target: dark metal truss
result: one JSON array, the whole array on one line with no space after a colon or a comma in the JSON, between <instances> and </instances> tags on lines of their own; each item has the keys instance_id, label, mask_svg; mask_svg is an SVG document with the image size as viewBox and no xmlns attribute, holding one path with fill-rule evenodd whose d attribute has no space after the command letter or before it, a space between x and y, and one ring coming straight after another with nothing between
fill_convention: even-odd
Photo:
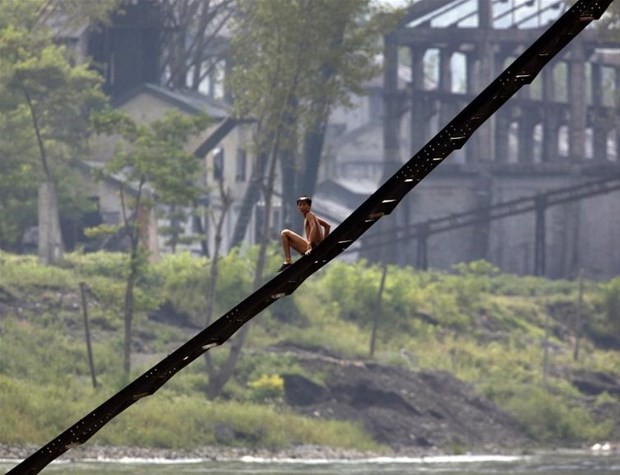
<instances>
[{"instance_id":1,"label":"dark metal truss","mask_svg":"<svg viewBox=\"0 0 620 475\"><path fill-rule=\"evenodd\" d=\"M112 419L140 399L153 394L174 375L211 348L221 345L246 323L275 301L292 293L309 277L341 253L382 217L389 214L405 196L410 191L454 150L462 147L472 134L524 85L531 83L544 66L594 19L600 18L613 0L579 0L460 113L362 204L309 255L301 258L289 268L272 279L224 315L62 433L10 470L7 475L29 475L38 473L55 459L73 447L83 444Z\"/></svg>"}]
</instances>

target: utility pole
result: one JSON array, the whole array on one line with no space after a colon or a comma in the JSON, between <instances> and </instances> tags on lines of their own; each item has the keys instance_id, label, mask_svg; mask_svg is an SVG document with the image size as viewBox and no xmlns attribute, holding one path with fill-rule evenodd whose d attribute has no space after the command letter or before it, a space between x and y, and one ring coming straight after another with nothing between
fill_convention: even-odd
<instances>
[{"instance_id":1,"label":"utility pole","mask_svg":"<svg viewBox=\"0 0 620 475\"><path fill-rule=\"evenodd\" d=\"M82 306L83 316L84 322L85 336L87 351L90 373L91 373L92 383L94 388L97 388L97 382L94 364L94 361L91 343L90 332L89 328L88 315L86 296L85 293L86 284L84 282L80 282L80 286Z\"/></svg>"},{"instance_id":2,"label":"utility pole","mask_svg":"<svg viewBox=\"0 0 620 475\"><path fill-rule=\"evenodd\" d=\"M371 334L370 349L369 354L372 358L374 355L376 344L376 339L378 324L379 319L382 313L382 296L385 284L386 277L387 273L387 264L384 260L383 265L382 275L379 288L377 299L376 309L373 321L372 333Z\"/></svg>"},{"instance_id":3,"label":"utility pole","mask_svg":"<svg viewBox=\"0 0 620 475\"><path fill-rule=\"evenodd\" d=\"M549 355L549 314L546 301L543 306L545 314L544 319L544 329L543 352L543 387L546 389L548 386L548 371L549 361L548 363Z\"/></svg>"},{"instance_id":4,"label":"utility pole","mask_svg":"<svg viewBox=\"0 0 620 475\"><path fill-rule=\"evenodd\" d=\"M578 276L578 297L577 312L574 330L575 332L574 339L575 337L575 342L573 350L573 359L575 362L579 360L580 341L583 331L583 298L584 288L583 273L583 269L580 269Z\"/></svg>"}]
</instances>

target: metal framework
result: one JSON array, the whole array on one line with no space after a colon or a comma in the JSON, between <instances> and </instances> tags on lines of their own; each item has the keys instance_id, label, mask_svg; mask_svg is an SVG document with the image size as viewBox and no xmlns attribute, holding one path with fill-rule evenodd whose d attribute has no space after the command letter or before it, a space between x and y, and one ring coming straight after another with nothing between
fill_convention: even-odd
<instances>
[{"instance_id":1,"label":"metal framework","mask_svg":"<svg viewBox=\"0 0 620 475\"><path fill-rule=\"evenodd\" d=\"M410 191L454 150L461 148L475 130L523 86L530 83L548 62L592 21L601 17L613 0L579 0L475 99L361 205L309 255L301 258L289 268L268 282L224 315L95 409L9 471L7 475L29 475L38 473L58 457L73 447L83 444L112 419L139 400L153 394L173 376L210 349L221 345L246 323L275 301L292 293L309 277L341 253L384 216L390 214L406 194Z\"/></svg>"},{"instance_id":2,"label":"metal framework","mask_svg":"<svg viewBox=\"0 0 620 475\"><path fill-rule=\"evenodd\" d=\"M417 248L416 267L420 269L428 269L428 251L427 240L432 235L478 224L531 212L536 213L535 245L536 249L534 265L535 274L540 276L544 275L545 247L544 230L546 209L552 206L584 199L620 190L620 176L617 172L607 177L576 185L556 189L530 196L510 200L483 207L479 207L465 211L423 221L404 226L400 226L386 232L374 233L373 238L384 238L379 241L361 245L359 248L349 250L346 252L359 252L403 241L407 242L413 239L417 239Z\"/></svg>"}]
</instances>

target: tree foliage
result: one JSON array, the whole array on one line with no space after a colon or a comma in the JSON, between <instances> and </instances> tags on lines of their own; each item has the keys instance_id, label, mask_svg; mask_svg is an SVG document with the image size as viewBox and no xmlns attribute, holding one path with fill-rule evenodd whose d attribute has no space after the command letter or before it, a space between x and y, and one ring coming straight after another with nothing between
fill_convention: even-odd
<instances>
[{"instance_id":1,"label":"tree foliage","mask_svg":"<svg viewBox=\"0 0 620 475\"><path fill-rule=\"evenodd\" d=\"M238 244L245 233L252 208L262 193L264 205L260 244L254 278L254 289L261 285L266 261L267 246L272 235L271 222L272 198L275 190L277 165L281 163L281 180L284 204L293 201L301 171L307 168L298 157L300 138L306 129L316 130L326 121L330 109L334 104L347 103L350 93L361 93L363 81L379 72L373 58L379 47L377 34L386 22L377 20L370 2L355 0L334 2L326 0L258 0L253 2L243 2L238 5L239 13L233 26L232 55L235 61L229 83L237 115L255 117L257 121L254 140L254 149L257 158L243 200L241 213L234 232L233 245ZM207 357L207 365L210 377L209 398L218 397L230 377L240 356L249 325L245 325L233 342L227 359L217 372ZM321 147L312 158L318 162Z\"/></svg>"},{"instance_id":2,"label":"tree foliage","mask_svg":"<svg viewBox=\"0 0 620 475\"><path fill-rule=\"evenodd\" d=\"M305 127L314 120L311 104L318 97L326 97L330 105L348 104L351 94L364 94L363 83L379 72L374 56L380 52L380 35L395 17L378 15L370 1L348 0L334 2L327 0L263 0L239 4L241 12L236 19L232 49L237 64L233 67L231 85L237 111L240 115L249 114L266 119L265 127L273 129L287 125L293 127ZM283 122L283 114L298 120Z\"/></svg>"},{"instance_id":3,"label":"tree foliage","mask_svg":"<svg viewBox=\"0 0 620 475\"><path fill-rule=\"evenodd\" d=\"M0 192L3 208L0 212L8 217L8 222L3 222L4 242L15 247L27 223L21 218L34 214L28 210L16 219L11 219L11 213L6 211L16 199L23 199L32 211L36 203L34 197L37 186L47 183L46 188L54 198L60 179L69 176L67 165L85 153L85 139L89 132L86 118L90 110L103 104L106 100L100 89L101 79L84 64L76 64L76 57L56 40L55 34L60 34L59 25L68 25L73 19L94 17L101 18L113 2L106 0L98 3L51 0L26 0L22 1L0 0L0 125L4 131L16 131L0 139L0 147L5 153L4 169L9 171L5 176L16 180L2 180L3 188ZM53 246L62 248L57 203L56 197L39 214L40 236L44 222L56 223L49 233ZM39 249L44 261L49 257L46 251Z\"/></svg>"},{"instance_id":4,"label":"tree foliage","mask_svg":"<svg viewBox=\"0 0 620 475\"><path fill-rule=\"evenodd\" d=\"M112 158L105 166L102 175L114 176L120 182L121 204L124 231L129 240L130 252L123 307L124 323L124 355L123 366L125 375L129 375L131 367L131 351L133 324L135 288L146 269L147 255L145 228L149 226L154 202L171 205L188 205L197 198L199 191L194 184L200 163L193 154L186 151L184 147L190 137L204 129L208 117L201 115L189 116L178 113L168 113L163 119L140 125L122 111L109 109L93 115L93 126L98 133L120 137Z\"/></svg>"},{"instance_id":5,"label":"tree foliage","mask_svg":"<svg viewBox=\"0 0 620 475\"><path fill-rule=\"evenodd\" d=\"M256 197L256 183L263 184L263 192L271 186L266 164L277 159L282 161L281 179L285 207L297 194L308 193L313 189L320 158L325 125L331 108L338 104L347 104L351 94L362 94L364 82L380 72L374 57L380 50L380 35L396 18L392 15L380 15L370 1L348 0L336 2L325 0L264 0L241 3L233 28L232 54L235 59L229 83L238 116L255 116L258 124L255 143L257 158L247 194ZM313 153L301 153L307 132L314 132L317 147L308 147ZM241 222L235 234L238 239L247 223ZM242 206L252 206L256 199L246 199Z\"/></svg>"},{"instance_id":6,"label":"tree foliage","mask_svg":"<svg viewBox=\"0 0 620 475\"><path fill-rule=\"evenodd\" d=\"M0 168L0 249L17 251L21 249L21 239L26 228L36 223L36 213L37 183L36 176L37 166L35 145L31 139L30 124L26 115L20 109L0 114ZM0 97L4 96L0 91Z\"/></svg>"},{"instance_id":7,"label":"tree foliage","mask_svg":"<svg viewBox=\"0 0 620 475\"><path fill-rule=\"evenodd\" d=\"M164 49L161 63L162 74L166 76L166 85L175 88L189 88L197 91L205 79L215 74L219 65L221 65L228 48L228 40L224 38L223 32L234 10L234 0L161 0L161 5L167 32L164 38Z\"/></svg>"},{"instance_id":8,"label":"tree foliage","mask_svg":"<svg viewBox=\"0 0 620 475\"><path fill-rule=\"evenodd\" d=\"M124 173L123 181L126 185L135 187L141 183L147 184L157 196L157 201L164 204L184 205L197 198L200 191L195 185L194 180L200 166L200 161L191 153L185 150L185 145L191 136L203 130L207 126L208 118L203 115L190 116L179 113L169 113L162 119L146 124L139 124L121 111L109 109L93 115L93 123L98 133L120 136L123 140L118 142L113 158L106 164L105 171L110 174Z\"/></svg>"}]
</instances>

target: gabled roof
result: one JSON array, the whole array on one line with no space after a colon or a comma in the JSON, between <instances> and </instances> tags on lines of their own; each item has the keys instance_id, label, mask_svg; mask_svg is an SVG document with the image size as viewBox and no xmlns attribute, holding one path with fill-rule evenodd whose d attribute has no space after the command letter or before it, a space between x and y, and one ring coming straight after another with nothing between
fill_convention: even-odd
<instances>
[{"instance_id":1,"label":"gabled roof","mask_svg":"<svg viewBox=\"0 0 620 475\"><path fill-rule=\"evenodd\" d=\"M373 180L369 178L328 178L317 185L317 194L321 193L324 188L331 185L342 189L353 194L363 196L367 196L374 192L378 187L379 185L376 180Z\"/></svg>"},{"instance_id":2,"label":"gabled roof","mask_svg":"<svg viewBox=\"0 0 620 475\"><path fill-rule=\"evenodd\" d=\"M114 187L120 187L124 185L124 191L135 197L137 194L137 186L132 186L135 184L127 184L125 180L125 175L122 171L113 175L105 173L101 174L101 180L105 183L113 186ZM101 162L84 160L84 161L79 160L74 163L76 167L81 170L92 176L99 172L103 171L105 165Z\"/></svg>"},{"instance_id":3,"label":"gabled roof","mask_svg":"<svg viewBox=\"0 0 620 475\"><path fill-rule=\"evenodd\" d=\"M49 15L45 21L45 23L51 30L54 37L63 41L69 42L72 41L78 41L90 27L89 21L84 20L79 22L71 18L66 14L61 11L55 10Z\"/></svg>"},{"instance_id":4,"label":"gabled roof","mask_svg":"<svg viewBox=\"0 0 620 475\"><path fill-rule=\"evenodd\" d=\"M119 107L141 94L149 94L169 103L174 106L190 114L205 113L210 117L214 119L223 119L231 115L230 106L224 102L215 100L199 92L191 90L175 90L149 83L145 83L122 95L112 102L113 107Z\"/></svg>"},{"instance_id":5,"label":"gabled roof","mask_svg":"<svg viewBox=\"0 0 620 475\"><path fill-rule=\"evenodd\" d=\"M374 119L356 128L350 130L336 137L334 137L330 145L333 149L337 151L346 146L356 142L359 138L360 140L370 133L377 130L382 130L382 120Z\"/></svg>"}]
</instances>

